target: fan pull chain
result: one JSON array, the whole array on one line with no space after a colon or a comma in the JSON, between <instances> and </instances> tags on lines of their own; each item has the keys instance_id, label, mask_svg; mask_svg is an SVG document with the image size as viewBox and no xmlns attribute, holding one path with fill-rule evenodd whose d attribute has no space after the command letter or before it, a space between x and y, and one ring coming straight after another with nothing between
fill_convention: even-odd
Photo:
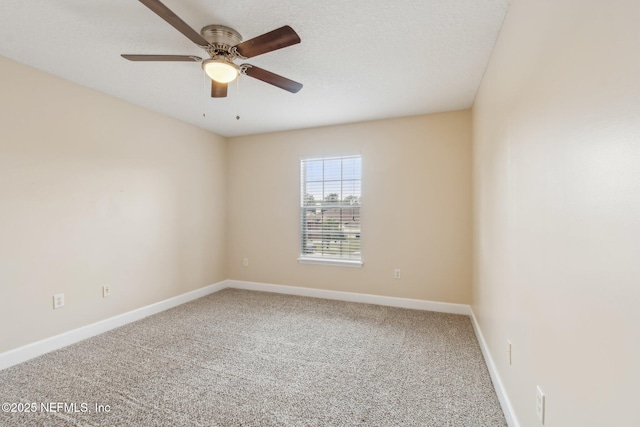
<instances>
[{"instance_id":1,"label":"fan pull chain","mask_svg":"<svg viewBox=\"0 0 640 427\"><path fill-rule=\"evenodd\" d=\"M206 118L205 110L206 98L207 77L204 72L202 73L203 77L203 84L202 99L201 97L202 103L202 118Z\"/></svg>"},{"instance_id":2,"label":"fan pull chain","mask_svg":"<svg viewBox=\"0 0 640 427\"><path fill-rule=\"evenodd\" d=\"M239 75L236 79L236 95L237 99L236 106L236 111L237 115L236 116L236 120L240 120L239 110L240 108L240 92L239 85L240 77Z\"/></svg>"}]
</instances>

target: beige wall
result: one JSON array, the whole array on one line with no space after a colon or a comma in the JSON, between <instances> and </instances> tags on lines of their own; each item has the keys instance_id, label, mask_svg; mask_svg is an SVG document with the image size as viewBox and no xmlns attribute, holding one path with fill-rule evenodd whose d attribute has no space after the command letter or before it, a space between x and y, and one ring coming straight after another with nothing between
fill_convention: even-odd
<instances>
[{"instance_id":1,"label":"beige wall","mask_svg":"<svg viewBox=\"0 0 640 427\"><path fill-rule=\"evenodd\" d=\"M1 352L10 349L226 279L226 164L226 140L208 132L68 82L0 57L0 298ZM53 293L65 293L66 307L52 310ZM112 286L112 296L104 300L100 294L103 284Z\"/></svg>"},{"instance_id":2,"label":"beige wall","mask_svg":"<svg viewBox=\"0 0 640 427\"><path fill-rule=\"evenodd\" d=\"M640 3L636 0L587 1L569 0L513 0L473 109L474 143L474 310L522 426L539 426L535 412L535 387L539 383L548 397L545 427L640 426L638 403L640 376L640 155ZM506 339L513 341L513 365L506 363Z\"/></svg>"},{"instance_id":3,"label":"beige wall","mask_svg":"<svg viewBox=\"0 0 640 427\"><path fill-rule=\"evenodd\" d=\"M228 193L229 197L228 270L230 279L458 303L470 303L471 229L471 184L470 111L449 113L243 137L230 139L228 150ZM299 221L300 176L299 162L301 158L343 155L362 154L362 253L364 264L363 268L301 264L297 260L299 253ZM393 279L393 268L401 268L402 279ZM243 267L241 260L249 257L249 267Z\"/></svg>"}]
</instances>

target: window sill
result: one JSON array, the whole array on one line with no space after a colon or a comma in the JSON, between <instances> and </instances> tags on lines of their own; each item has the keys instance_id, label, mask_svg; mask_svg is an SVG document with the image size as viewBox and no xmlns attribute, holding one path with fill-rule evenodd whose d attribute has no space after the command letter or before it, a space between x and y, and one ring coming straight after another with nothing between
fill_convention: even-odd
<instances>
[{"instance_id":1,"label":"window sill","mask_svg":"<svg viewBox=\"0 0 640 427\"><path fill-rule=\"evenodd\" d=\"M308 264L316 264L329 265L350 267L361 268L363 265L362 261L354 260L327 259L317 258L313 258L301 257L297 259L299 263Z\"/></svg>"}]
</instances>

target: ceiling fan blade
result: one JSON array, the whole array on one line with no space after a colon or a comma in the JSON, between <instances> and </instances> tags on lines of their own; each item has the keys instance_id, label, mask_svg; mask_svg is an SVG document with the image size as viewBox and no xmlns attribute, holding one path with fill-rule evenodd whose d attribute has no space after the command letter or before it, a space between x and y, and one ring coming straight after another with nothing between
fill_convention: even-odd
<instances>
[{"instance_id":1,"label":"ceiling fan blade","mask_svg":"<svg viewBox=\"0 0 640 427\"><path fill-rule=\"evenodd\" d=\"M222 83L214 81L216 80L211 80L212 84L211 89L211 97L214 98L222 98L227 96L227 92L228 84L226 83Z\"/></svg>"},{"instance_id":2,"label":"ceiling fan blade","mask_svg":"<svg viewBox=\"0 0 640 427\"><path fill-rule=\"evenodd\" d=\"M201 62L202 58L196 56L184 55L149 55L127 54L122 54L121 56L126 59L132 61L170 61Z\"/></svg>"},{"instance_id":3,"label":"ceiling fan blade","mask_svg":"<svg viewBox=\"0 0 640 427\"><path fill-rule=\"evenodd\" d=\"M158 0L138 0L167 22L196 44L203 48L209 47L209 42L205 39L162 3Z\"/></svg>"},{"instance_id":4,"label":"ceiling fan blade","mask_svg":"<svg viewBox=\"0 0 640 427\"><path fill-rule=\"evenodd\" d=\"M249 40L243 42L235 46L237 52L245 58L249 58L296 44L301 42L300 38L294 30L289 26L284 26L282 27Z\"/></svg>"},{"instance_id":5,"label":"ceiling fan blade","mask_svg":"<svg viewBox=\"0 0 640 427\"><path fill-rule=\"evenodd\" d=\"M240 69L245 69L244 73L249 76L283 89L292 93L297 93L304 85L276 74L255 66L247 64L243 64Z\"/></svg>"}]
</instances>

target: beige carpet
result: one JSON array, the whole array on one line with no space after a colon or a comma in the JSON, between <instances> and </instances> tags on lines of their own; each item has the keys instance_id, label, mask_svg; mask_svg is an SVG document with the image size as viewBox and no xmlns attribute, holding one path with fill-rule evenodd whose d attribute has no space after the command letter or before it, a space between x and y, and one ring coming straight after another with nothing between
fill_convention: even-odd
<instances>
[{"instance_id":1,"label":"beige carpet","mask_svg":"<svg viewBox=\"0 0 640 427\"><path fill-rule=\"evenodd\" d=\"M249 291L228 289L117 329L0 372L0 402L35 404L36 412L24 413L0 412L0 426L483 426L507 426L470 322L467 316L453 315Z\"/></svg>"}]
</instances>

